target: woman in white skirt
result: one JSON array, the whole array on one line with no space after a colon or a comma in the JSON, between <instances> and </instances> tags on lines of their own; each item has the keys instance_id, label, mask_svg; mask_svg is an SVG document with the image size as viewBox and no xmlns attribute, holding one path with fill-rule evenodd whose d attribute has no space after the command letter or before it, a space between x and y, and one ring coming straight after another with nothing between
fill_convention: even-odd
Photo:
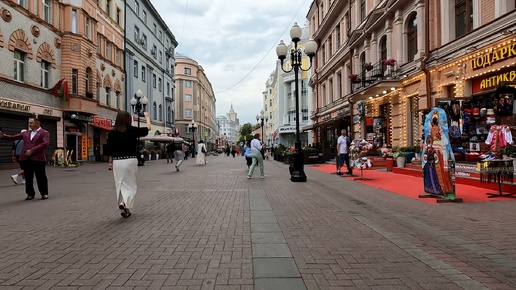
<instances>
[{"instance_id":1,"label":"woman in white skirt","mask_svg":"<svg viewBox=\"0 0 516 290\"><path fill-rule=\"evenodd\" d=\"M118 112L116 119L114 129L108 133L107 148L109 159L109 170L113 170L117 201L122 217L126 218L131 215L130 209L133 207L135 195L137 190L137 173L138 169L137 165L138 145L138 138L146 136L151 128L150 118L148 113L144 111L147 127L140 128L131 126L132 118L128 112Z\"/></svg>"},{"instance_id":2,"label":"woman in white skirt","mask_svg":"<svg viewBox=\"0 0 516 290\"><path fill-rule=\"evenodd\" d=\"M200 140L198 143L197 148L198 150L196 160L196 164L199 165L204 165L207 163L206 160L206 155L207 151L203 140Z\"/></svg>"}]
</instances>

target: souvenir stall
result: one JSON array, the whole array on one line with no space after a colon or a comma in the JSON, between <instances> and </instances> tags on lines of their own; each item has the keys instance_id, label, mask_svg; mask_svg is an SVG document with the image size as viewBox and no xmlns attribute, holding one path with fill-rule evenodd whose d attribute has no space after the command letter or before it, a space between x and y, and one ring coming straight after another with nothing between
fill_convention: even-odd
<instances>
[{"instance_id":1,"label":"souvenir stall","mask_svg":"<svg viewBox=\"0 0 516 290\"><path fill-rule=\"evenodd\" d=\"M360 170L360 177L353 179L356 180L370 180L370 178L365 178L363 174L363 170L372 168L373 165L370 159L364 156L368 150L374 148L372 144L366 140L358 138L360 139L355 139L351 142L350 151L350 166L351 166Z\"/></svg>"}]
</instances>

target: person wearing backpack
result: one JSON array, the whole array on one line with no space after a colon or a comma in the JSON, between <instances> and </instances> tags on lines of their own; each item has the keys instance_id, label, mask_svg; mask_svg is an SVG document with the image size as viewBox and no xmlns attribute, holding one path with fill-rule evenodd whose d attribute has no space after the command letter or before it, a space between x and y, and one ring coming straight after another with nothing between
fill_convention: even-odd
<instances>
[{"instance_id":1,"label":"person wearing backpack","mask_svg":"<svg viewBox=\"0 0 516 290\"><path fill-rule=\"evenodd\" d=\"M20 155L21 155L24 144L23 140L18 140L14 142L13 143L12 152L12 156L13 162L18 162L20 168L20 172L11 176L11 180L16 184L18 184L18 177L22 177L22 184L26 184L24 170L23 166L23 162L20 162ZM27 131L28 130L25 129L21 130L21 134L22 133Z\"/></svg>"}]
</instances>

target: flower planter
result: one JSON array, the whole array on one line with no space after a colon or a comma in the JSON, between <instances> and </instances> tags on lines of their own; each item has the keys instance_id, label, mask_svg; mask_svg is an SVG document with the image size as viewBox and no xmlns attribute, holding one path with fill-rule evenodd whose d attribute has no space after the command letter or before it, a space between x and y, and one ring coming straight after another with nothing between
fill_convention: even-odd
<instances>
[{"instance_id":1,"label":"flower planter","mask_svg":"<svg viewBox=\"0 0 516 290\"><path fill-rule=\"evenodd\" d=\"M415 153L413 152L404 152L405 157L406 159L406 163L411 163L412 158L416 157L415 156Z\"/></svg>"},{"instance_id":2,"label":"flower planter","mask_svg":"<svg viewBox=\"0 0 516 290\"><path fill-rule=\"evenodd\" d=\"M398 168L404 168L405 166L406 160L405 156L400 156L402 157L397 157L396 159L396 163Z\"/></svg>"}]
</instances>

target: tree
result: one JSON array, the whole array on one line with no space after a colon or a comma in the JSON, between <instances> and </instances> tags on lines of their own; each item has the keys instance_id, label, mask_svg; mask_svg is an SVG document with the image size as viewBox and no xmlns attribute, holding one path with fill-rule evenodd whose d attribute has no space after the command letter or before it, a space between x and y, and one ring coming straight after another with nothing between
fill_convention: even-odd
<instances>
[{"instance_id":1,"label":"tree","mask_svg":"<svg viewBox=\"0 0 516 290\"><path fill-rule=\"evenodd\" d=\"M250 140L253 138L252 134L253 128L251 124L249 123L245 123L247 124L242 125L240 129L240 133L239 142L247 142L245 141Z\"/></svg>"}]
</instances>

